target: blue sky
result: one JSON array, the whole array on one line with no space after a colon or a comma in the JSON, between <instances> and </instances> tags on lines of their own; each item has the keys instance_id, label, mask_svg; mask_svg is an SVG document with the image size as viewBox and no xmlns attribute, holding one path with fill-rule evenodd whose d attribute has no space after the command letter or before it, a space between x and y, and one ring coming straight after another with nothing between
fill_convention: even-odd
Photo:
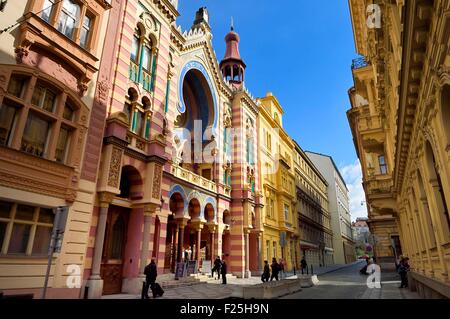
<instances>
[{"instance_id":1,"label":"blue sky","mask_svg":"<svg viewBox=\"0 0 450 319\"><path fill-rule=\"evenodd\" d=\"M337 0L317 0L313 1L301 0L280 1L262 0L179 0L179 10L181 14L177 22L185 30L190 28L195 17L195 12L204 5L208 8L213 35L213 44L219 60L223 57L225 49L224 37L229 30L231 17L233 17L235 30L241 36L240 53L247 65L246 76L246 86L255 97L264 96L269 90L277 97L285 111L283 122L285 129L304 149L331 155L343 174L350 189L352 212L354 216L365 216L365 208L359 203L364 200L360 182L360 171L345 111L350 107L347 91L352 85L351 62L356 56L349 10L347 1Z\"/></svg>"}]
</instances>

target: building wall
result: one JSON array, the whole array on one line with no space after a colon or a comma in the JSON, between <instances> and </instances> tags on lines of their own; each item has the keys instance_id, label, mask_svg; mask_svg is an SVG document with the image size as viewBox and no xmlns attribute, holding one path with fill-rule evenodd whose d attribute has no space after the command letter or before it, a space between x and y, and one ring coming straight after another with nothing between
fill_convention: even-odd
<instances>
[{"instance_id":1,"label":"building wall","mask_svg":"<svg viewBox=\"0 0 450 319\"><path fill-rule=\"evenodd\" d=\"M349 92L352 108L347 112L357 151L362 162L364 186L369 207L369 226L378 244L379 255L394 258L395 248L389 237L400 236L402 254L409 257L412 267L411 278L414 283L412 289L417 289L424 297L449 296L449 263L448 252L449 232L448 211L450 195L448 161L448 63L447 54L448 34L442 31L448 28L447 13L450 9L448 1L438 1L423 3L412 1L381 5L381 12L389 23L382 26L384 37L375 41L375 34L365 26L361 19L365 3L350 0L357 50L366 60L353 65L355 84ZM420 51L425 53L419 57L414 54ZM424 35L417 41L419 34ZM430 70L439 70L433 74Z\"/></svg>"},{"instance_id":2,"label":"building wall","mask_svg":"<svg viewBox=\"0 0 450 319\"><path fill-rule=\"evenodd\" d=\"M80 173L83 164L81 160L85 147L86 133L96 96L99 61L102 54L104 36L109 15L109 6L95 2L82 6L80 14L88 13L92 19L87 46L81 47L78 31L73 31L74 41L67 40L54 26L58 18L62 3L53 8L49 23L44 22L40 15L35 15L43 9L43 1L37 0L28 1L8 1L0 17L7 25L13 25L24 13L32 12L29 18L1 35L0 58L2 78L0 100L4 107L11 92L4 86L10 79L10 74L23 73L33 75L40 81L49 81L56 92L64 92L59 98L58 103L63 103L65 99L71 99L82 108L75 109L76 115L75 123L81 123L71 134L71 147L63 164L56 164L51 138L46 147L48 151L42 155L46 160L29 154L14 141L2 146L1 166L8 171L2 171L0 185L0 197L2 201L51 209L61 206L68 206L69 212L64 239L60 252L53 255L52 266L49 279L47 298L77 298L81 292L75 281L71 281L69 275L83 272L86 246L88 241L89 225L95 185L83 179ZM29 249L25 254L11 255L4 239L4 245L0 260L2 277L0 281L0 288L5 294L30 293L37 297L41 295L47 264L46 252L36 257ZM17 120L13 137L23 133L22 119L26 117L22 108ZM35 94L32 77L27 93L22 98L26 106L31 94ZM40 238L32 226L30 236L34 243ZM53 131L59 131L59 121L51 123ZM33 30L36 26L43 29L41 33L35 35ZM14 230L9 241L18 239ZM33 170L28 169L29 165L35 166ZM11 155L16 159L11 163ZM75 283L75 288L67 286ZM66 178L71 178L70 184Z\"/></svg>"},{"instance_id":3,"label":"building wall","mask_svg":"<svg viewBox=\"0 0 450 319\"><path fill-rule=\"evenodd\" d=\"M345 247L352 244L354 252L354 241L352 237L349 207L349 202L348 191L346 186L331 157L325 155L307 152L308 155L324 176L328 184L328 192L329 204L333 234L333 246L335 251L334 258L336 264L344 264L355 261L355 254L350 254L351 249Z\"/></svg>"}]
</instances>

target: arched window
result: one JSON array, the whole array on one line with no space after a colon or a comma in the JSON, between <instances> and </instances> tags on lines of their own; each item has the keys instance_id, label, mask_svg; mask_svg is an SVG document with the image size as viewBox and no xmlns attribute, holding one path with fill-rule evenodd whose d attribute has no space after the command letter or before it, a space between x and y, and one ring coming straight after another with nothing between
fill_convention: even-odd
<instances>
[{"instance_id":1,"label":"arched window","mask_svg":"<svg viewBox=\"0 0 450 319\"><path fill-rule=\"evenodd\" d=\"M143 88L147 91L151 91L153 87L153 82L154 80L152 76L153 70L155 66L156 58L153 53L153 47L154 45L151 39L144 39L141 29L137 28L133 37L132 42L131 52L130 61L131 59L130 68L130 72L129 77L133 82L142 84Z\"/></svg>"},{"instance_id":2,"label":"arched window","mask_svg":"<svg viewBox=\"0 0 450 319\"><path fill-rule=\"evenodd\" d=\"M72 151L74 142L73 137L79 128L81 102L76 102L77 98L64 92L57 82L47 77L37 77L33 74L27 74L25 70L14 70L8 81L8 88L6 94L0 97L0 145L11 147L36 156L70 165L72 156ZM30 101L25 100L25 92L31 88L33 89ZM20 122L25 122L24 126L15 125Z\"/></svg>"},{"instance_id":3,"label":"arched window","mask_svg":"<svg viewBox=\"0 0 450 319\"><path fill-rule=\"evenodd\" d=\"M137 63L139 63L139 58L138 60L140 50L141 34L141 32L139 28L137 28L134 35L133 34L131 53L131 60L132 60Z\"/></svg>"},{"instance_id":4,"label":"arched window","mask_svg":"<svg viewBox=\"0 0 450 319\"><path fill-rule=\"evenodd\" d=\"M450 229L450 217L448 207L448 203L446 199L445 193L443 188L442 181L440 174L437 168L437 163L434 152L430 143L431 142L427 142L425 147L426 149L426 158L429 172L430 176L429 181L435 197L438 210L440 213L440 217L442 221L443 226L447 229L447 234Z\"/></svg>"}]
</instances>

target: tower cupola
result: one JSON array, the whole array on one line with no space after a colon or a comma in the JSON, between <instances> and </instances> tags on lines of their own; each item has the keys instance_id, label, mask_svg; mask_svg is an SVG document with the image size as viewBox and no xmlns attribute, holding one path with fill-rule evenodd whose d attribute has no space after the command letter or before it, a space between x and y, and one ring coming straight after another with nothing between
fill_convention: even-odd
<instances>
[{"instance_id":1,"label":"tower cupola","mask_svg":"<svg viewBox=\"0 0 450 319\"><path fill-rule=\"evenodd\" d=\"M231 31L227 34L225 38L226 44L226 51L224 57L220 63L220 67L223 77L228 81L233 84L240 85L244 82L245 77L244 76L246 65L240 56L239 47L240 37L234 30L233 22L231 26Z\"/></svg>"}]
</instances>

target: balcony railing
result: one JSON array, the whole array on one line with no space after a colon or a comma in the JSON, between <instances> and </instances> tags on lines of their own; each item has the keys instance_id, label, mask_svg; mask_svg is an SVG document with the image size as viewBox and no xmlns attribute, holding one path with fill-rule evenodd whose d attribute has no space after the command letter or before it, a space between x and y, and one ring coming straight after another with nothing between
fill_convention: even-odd
<instances>
[{"instance_id":1,"label":"balcony railing","mask_svg":"<svg viewBox=\"0 0 450 319\"><path fill-rule=\"evenodd\" d=\"M365 58L366 57L358 57L360 58L353 59L351 68L353 69L351 70L358 69L369 66L369 64Z\"/></svg>"},{"instance_id":2,"label":"balcony railing","mask_svg":"<svg viewBox=\"0 0 450 319\"><path fill-rule=\"evenodd\" d=\"M196 174L179 166L172 166L172 174L176 177L196 185L213 192L217 192L217 186L214 182Z\"/></svg>"}]
</instances>

